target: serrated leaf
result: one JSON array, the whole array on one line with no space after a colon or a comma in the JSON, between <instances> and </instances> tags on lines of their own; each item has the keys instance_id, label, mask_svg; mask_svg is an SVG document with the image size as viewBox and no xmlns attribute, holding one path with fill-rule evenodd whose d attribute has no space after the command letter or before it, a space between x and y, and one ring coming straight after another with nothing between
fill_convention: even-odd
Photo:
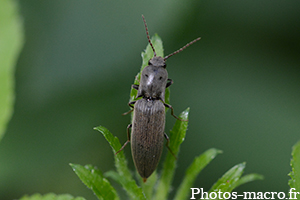
<instances>
[{"instance_id":1,"label":"serrated leaf","mask_svg":"<svg viewBox=\"0 0 300 200\"><path fill-rule=\"evenodd\" d=\"M300 141L299 141L293 146L292 151L292 157L290 165L291 165L292 170L289 174L289 175L291 178L288 183L290 187L290 188L294 188L296 189L292 191L295 192L300 192ZM300 199L300 194L297 194L297 199ZM293 196L291 196L291 198L296 198Z\"/></svg>"},{"instance_id":2,"label":"serrated leaf","mask_svg":"<svg viewBox=\"0 0 300 200\"><path fill-rule=\"evenodd\" d=\"M24 34L22 21L19 16L17 2L15 1L0 1L0 67L0 130L0 141L3 136L6 126L13 112L14 94L14 68L16 64L20 51L23 45L23 40Z\"/></svg>"},{"instance_id":3,"label":"serrated leaf","mask_svg":"<svg viewBox=\"0 0 300 200\"><path fill-rule=\"evenodd\" d=\"M74 171L83 183L90 189L91 189L98 198L98 199L103 200L110 199L114 200L118 200L119 198L116 191L111 185L107 179L103 177L103 175L101 171L90 165L83 166L76 164L70 164Z\"/></svg>"},{"instance_id":4,"label":"serrated leaf","mask_svg":"<svg viewBox=\"0 0 300 200\"><path fill-rule=\"evenodd\" d=\"M168 153L164 162L161 177L158 184L157 191L155 198L156 199L166 199L172 182L176 166L176 160L173 155L169 152ZM177 156L179 152L181 143L183 142L185 137L188 125L188 121L183 121L177 120L173 128L170 132L170 142L169 146L175 156ZM184 120L188 120L189 108L188 108L180 114L179 117L180 118Z\"/></svg>"},{"instance_id":5,"label":"serrated leaf","mask_svg":"<svg viewBox=\"0 0 300 200\"><path fill-rule=\"evenodd\" d=\"M216 149L213 148L208 150L199 156L195 158L193 162L187 170L185 174L185 176L180 186L179 187L175 196L175 200L189 199L188 198L188 197L190 194L190 188L192 187L195 180L197 176L202 170L205 167L219 154L223 151Z\"/></svg>"},{"instance_id":6,"label":"serrated leaf","mask_svg":"<svg viewBox=\"0 0 300 200\"><path fill-rule=\"evenodd\" d=\"M146 199L143 193L141 188L137 185L130 172L127 166L127 162L124 155L123 150L116 155L114 155L115 161L115 165L118 173L119 179L118 183L119 181L123 187L126 191L129 196L134 199ZM112 149L114 154L121 149L121 145L118 138L112 135L105 127L101 126L93 128L97 130L103 134L103 135L109 143Z\"/></svg>"},{"instance_id":7,"label":"serrated leaf","mask_svg":"<svg viewBox=\"0 0 300 200\"><path fill-rule=\"evenodd\" d=\"M260 180L264 178L260 175L256 174L250 174L245 176L241 178L242 175L246 164L245 163L241 163L241 164L236 165L226 172L212 187L209 191L208 193L214 192L216 193L220 191L223 193L228 192L232 192L232 190L241 185L248 182L256 180ZM219 198L214 198L217 199Z\"/></svg>"},{"instance_id":8,"label":"serrated leaf","mask_svg":"<svg viewBox=\"0 0 300 200\"><path fill-rule=\"evenodd\" d=\"M243 172L245 167L245 163L241 163L241 164L236 165L226 172L212 187L209 191L209 193L212 192L218 192L219 190L223 192L231 192L235 187Z\"/></svg>"},{"instance_id":9,"label":"serrated leaf","mask_svg":"<svg viewBox=\"0 0 300 200\"><path fill-rule=\"evenodd\" d=\"M111 178L123 186L123 187L131 198L131 199L135 199L139 200L142 199L146 199L144 194L142 194L143 192L140 187L136 187L135 188L136 184L135 180L128 181L125 177L122 176L118 173L114 171L108 171L110 172L106 172L105 175L106 177L110 177Z\"/></svg>"},{"instance_id":10,"label":"serrated leaf","mask_svg":"<svg viewBox=\"0 0 300 200\"><path fill-rule=\"evenodd\" d=\"M127 162L124 154L123 151L119 152L116 156L115 153L120 150L122 146L121 145L118 138L112 135L113 134L109 132L109 130L102 126L98 126L98 127L93 128L98 131L103 135L110 145L113 151L114 156L115 160L115 164L118 172L123 176L124 176L129 179L132 179L132 176L127 166Z\"/></svg>"},{"instance_id":11,"label":"serrated leaf","mask_svg":"<svg viewBox=\"0 0 300 200\"><path fill-rule=\"evenodd\" d=\"M30 196L26 195L24 196L20 199L18 200L85 200L85 198L81 197L74 197L68 194L65 194L57 195L53 193L50 193L48 194L43 195L39 194L34 194Z\"/></svg>"}]
</instances>

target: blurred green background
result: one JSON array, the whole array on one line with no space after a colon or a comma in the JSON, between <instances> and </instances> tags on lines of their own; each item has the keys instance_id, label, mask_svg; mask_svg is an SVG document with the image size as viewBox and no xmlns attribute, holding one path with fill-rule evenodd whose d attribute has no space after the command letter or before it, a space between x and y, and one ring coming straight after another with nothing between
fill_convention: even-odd
<instances>
[{"instance_id":1,"label":"blurred green background","mask_svg":"<svg viewBox=\"0 0 300 200\"><path fill-rule=\"evenodd\" d=\"M75 196L82 196L88 199L96 199L77 177L68 164L72 163L97 165L103 172L114 169L113 153L106 141L93 127L103 125L120 138L121 143L126 141L126 127L130 122L130 116L121 116L121 113L128 111L128 102L130 87L141 65L141 51L148 45L141 14L145 16L151 36L157 32L164 42L165 54L171 53L197 37L201 36L201 40L184 51L167 60L167 68L170 78L174 80L171 90L171 103L177 115L187 107L191 108L188 133L185 141L181 147L173 191L179 185L186 169L195 157L212 146L224 151L200 174L194 186L208 190L221 175L235 164L246 161L247 165L245 173L258 173L265 176L265 180L242 185L237 191L276 191L287 192L290 167L291 148L300 138L300 11L300 1L265 0L261 1L240 0L222 1L182 1L176 0L134 1L100 1L92 0L82 1L60 0L42 1L27 0L18 2L25 29L25 44L18 61L16 69L16 99L13 116L8 126L7 131L0 144L0 200L20 198L23 194L44 193L69 193ZM175 121L168 111L167 118L166 131L170 130ZM125 152L132 171L134 167L130 154L130 148L126 148Z\"/></svg>"}]
</instances>

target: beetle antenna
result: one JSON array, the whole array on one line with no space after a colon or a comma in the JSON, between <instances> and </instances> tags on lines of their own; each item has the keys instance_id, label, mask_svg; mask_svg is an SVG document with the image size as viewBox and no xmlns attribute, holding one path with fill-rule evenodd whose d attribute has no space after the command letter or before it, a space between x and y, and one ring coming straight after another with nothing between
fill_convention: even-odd
<instances>
[{"instance_id":1,"label":"beetle antenna","mask_svg":"<svg viewBox=\"0 0 300 200\"><path fill-rule=\"evenodd\" d=\"M154 55L156 58L156 53L154 48L151 42L148 30L146 22L144 17L142 14L142 16L144 23L145 27L148 40L149 43L153 50Z\"/></svg>"},{"instance_id":2,"label":"beetle antenna","mask_svg":"<svg viewBox=\"0 0 300 200\"><path fill-rule=\"evenodd\" d=\"M201 37L199 37L197 38L184 46L178 50L172 53L165 57L164 56L164 60L165 60L174 55L182 51L189 46L201 39Z\"/></svg>"}]
</instances>

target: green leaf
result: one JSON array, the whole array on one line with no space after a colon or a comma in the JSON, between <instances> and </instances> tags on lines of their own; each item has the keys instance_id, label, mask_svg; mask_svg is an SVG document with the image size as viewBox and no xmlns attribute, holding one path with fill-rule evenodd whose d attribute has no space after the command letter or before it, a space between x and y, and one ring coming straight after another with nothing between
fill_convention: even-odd
<instances>
[{"instance_id":1,"label":"green leaf","mask_svg":"<svg viewBox=\"0 0 300 200\"><path fill-rule=\"evenodd\" d=\"M112 171L105 172L104 175L105 177L113 179L115 181L121 185L122 185L121 177L122 178L116 171L110 170Z\"/></svg>"},{"instance_id":2,"label":"green leaf","mask_svg":"<svg viewBox=\"0 0 300 200\"><path fill-rule=\"evenodd\" d=\"M85 200L85 198L81 197L77 197L75 198L72 196L68 194L64 194L58 195L51 193L43 195L39 194L35 194L30 196L26 195L24 196L19 200Z\"/></svg>"},{"instance_id":3,"label":"green leaf","mask_svg":"<svg viewBox=\"0 0 300 200\"><path fill-rule=\"evenodd\" d=\"M262 180L263 178L263 176L256 174L250 174L245 176L241 178L241 176L243 172L245 167L245 163L241 163L241 164L236 165L226 172L212 187L209 191L208 193L214 192L218 192L220 191L224 193L225 192L230 192L237 187L248 182L256 180Z\"/></svg>"},{"instance_id":4,"label":"green leaf","mask_svg":"<svg viewBox=\"0 0 300 200\"><path fill-rule=\"evenodd\" d=\"M139 85L140 75L144 68L147 66L150 59L153 58L154 54L152 49L149 43L148 44L144 52L143 51L141 55L142 57L142 65L140 69L140 71L136 76L134 82L134 84ZM151 41L154 47L155 51L157 55L162 57L164 56L163 49L163 44L161 39L156 33L151 39ZM137 90L131 88L130 95L130 101L138 100L136 98L137 94ZM169 88L166 88L165 101L167 103L169 103Z\"/></svg>"},{"instance_id":5,"label":"green leaf","mask_svg":"<svg viewBox=\"0 0 300 200\"><path fill-rule=\"evenodd\" d=\"M260 175L256 174L250 174L245 176L241 178L242 175L246 164L245 163L241 163L241 164L236 165L226 172L212 187L209 191L208 193L212 193L213 192L217 193L220 191L224 193L226 192L230 192L237 187L245 183L256 180L260 180L264 178ZM213 198L215 199L219 199L217 198ZM215 195L213 196L214 197L215 197ZM216 196L217 197L218 197L218 195Z\"/></svg>"},{"instance_id":6,"label":"green leaf","mask_svg":"<svg viewBox=\"0 0 300 200\"><path fill-rule=\"evenodd\" d=\"M123 187L126 191L129 196L133 199L146 199L141 188L137 186L137 185L130 172L127 166L127 162L124 155L123 150L116 155L114 155L115 160L115 164L118 174L114 176L118 176L118 181ZM101 126L100 126L93 129L97 130L103 134L103 135L109 143L112 149L114 154L121 149L121 145L118 138L113 136L105 127Z\"/></svg>"},{"instance_id":7,"label":"green leaf","mask_svg":"<svg viewBox=\"0 0 300 200\"><path fill-rule=\"evenodd\" d=\"M133 180L132 179L129 183L128 180L127 181L125 177L122 176L118 173L114 171L110 171L105 173L105 176L111 178L123 186L123 187L127 192L131 199L138 199L136 200L142 199L146 199L144 194L141 194L144 192L138 187L134 187L136 186L136 182Z\"/></svg>"},{"instance_id":8,"label":"green leaf","mask_svg":"<svg viewBox=\"0 0 300 200\"><path fill-rule=\"evenodd\" d=\"M8 1L0 1L0 141L3 136L6 126L13 112L14 94L14 68L16 64L20 51L23 45L23 40L24 36L23 27L22 21L19 15L18 10L17 2L12 0Z\"/></svg>"},{"instance_id":9,"label":"green leaf","mask_svg":"<svg viewBox=\"0 0 300 200\"><path fill-rule=\"evenodd\" d=\"M234 188L236 188L241 185L243 184L257 180L262 180L265 178L262 175L253 173L254 174L249 174L242 177L238 180L234 186Z\"/></svg>"},{"instance_id":10,"label":"green leaf","mask_svg":"<svg viewBox=\"0 0 300 200\"><path fill-rule=\"evenodd\" d=\"M74 171L80 179L87 187L91 189L98 198L98 199L103 200L110 199L114 200L118 200L119 198L116 192L116 191L111 185L108 180L104 178L102 172L94 167L90 165L83 166L76 164L70 164Z\"/></svg>"},{"instance_id":11,"label":"green leaf","mask_svg":"<svg viewBox=\"0 0 300 200\"><path fill-rule=\"evenodd\" d=\"M293 146L292 153L292 157L290 165L291 165L292 169L292 170L289 174L289 175L291 178L288 183L290 187L290 188L294 188L296 189L292 191L295 192L300 192L300 141L299 141ZM300 194L297 194L297 199L300 199ZM295 198L295 196L291 196L291 198Z\"/></svg>"},{"instance_id":12,"label":"green leaf","mask_svg":"<svg viewBox=\"0 0 300 200\"><path fill-rule=\"evenodd\" d=\"M241 176L243 172L245 167L245 163L241 163L241 164L236 165L226 172L212 187L209 191L209 193L212 192L218 192L219 190L223 192L231 192L234 188Z\"/></svg>"},{"instance_id":13,"label":"green leaf","mask_svg":"<svg viewBox=\"0 0 300 200\"><path fill-rule=\"evenodd\" d=\"M190 189L192 186L197 176L202 170L205 167L219 154L223 151L216 149L213 148L208 150L199 156L195 158L193 162L188 169L187 168L186 174L175 196L175 200L189 199L188 198L188 197L190 194Z\"/></svg>"},{"instance_id":14,"label":"green leaf","mask_svg":"<svg viewBox=\"0 0 300 200\"><path fill-rule=\"evenodd\" d=\"M155 199L166 199L173 179L176 166L176 160L173 155L169 152L168 153L164 162L161 177L158 184L157 191ZM177 120L173 128L170 132L170 144L169 146L175 156L177 156L179 152L181 143L183 142L185 137L188 125L188 121L183 121ZM184 120L188 120L189 108L188 108L180 114L179 118L183 119Z\"/></svg>"},{"instance_id":15,"label":"green leaf","mask_svg":"<svg viewBox=\"0 0 300 200\"><path fill-rule=\"evenodd\" d=\"M151 39L153 46L158 57L159 56L164 57L164 54L163 43L161 39L158 35L159 34L154 34L154 35ZM149 64L148 63L148 62L154 55L153 51L149 43L148 44L144 53L143 51L141 55L143 59L142 68L142 69Z\"/></svg>"},{"instance_id":16,"label":"green leaf","mask_svg":"<svg viewBox=\"0 0 300 200\"><path fill-rule=\"evenodd\" d=\"M124 176L129 179L132 179L132 176L127 166L127 162L124 155L123 151L121 151L116 155L114 156L115 160L115 164L118 171L122 176ZM118 138L112 135L109 131L109 130L102 126L98 126L100 127L96 127L93 129L97 130L102 133L102 134L106 139L110 145L112 149L114 154L121 149L122 146L121 145Z\"/></svg>"}]
</instances>

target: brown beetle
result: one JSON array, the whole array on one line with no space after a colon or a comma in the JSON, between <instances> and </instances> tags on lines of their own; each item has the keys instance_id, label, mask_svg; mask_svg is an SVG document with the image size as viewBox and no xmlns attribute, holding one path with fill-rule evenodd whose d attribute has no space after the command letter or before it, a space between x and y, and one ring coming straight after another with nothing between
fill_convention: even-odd
<instances>
[{"instance_id":1,"label":"brown beetle","mask_svg":"<svg viewBox=\"0 0 300 200\"><path fill-rule=\"evenodd\" d=\"M122 147L116 154L120 152L127 144L129 142L131 142L131 148L133 160L136 168L145 183L150 175L154 172L159 162L163 148L164 136L167 140L166 146L175 157L168 145L170 140L164 131L165 125L165 107L170 108L171 110L171 114L177 119L182 120L174 115L172 106L165 103L165 89L170 86L173 82L170 78L169 80L165 62L167 58L182 51L187 47L201 39L199 37L173 53L165 57L156 56L156 53L149 36L148 30L144 16L142 16L144 23L149 44L152 48L155 56L149 60L148 65L143 69L140 81L140 85L132 85L132 87L138 91L136 99L142 97L142 98L136 101L129 102L128 105L133 108L134 113L132 123L128 125L127 130L128 139ZM130 127L131 129L131 137L129 131Z\"/></svg>"}]
</instances>

